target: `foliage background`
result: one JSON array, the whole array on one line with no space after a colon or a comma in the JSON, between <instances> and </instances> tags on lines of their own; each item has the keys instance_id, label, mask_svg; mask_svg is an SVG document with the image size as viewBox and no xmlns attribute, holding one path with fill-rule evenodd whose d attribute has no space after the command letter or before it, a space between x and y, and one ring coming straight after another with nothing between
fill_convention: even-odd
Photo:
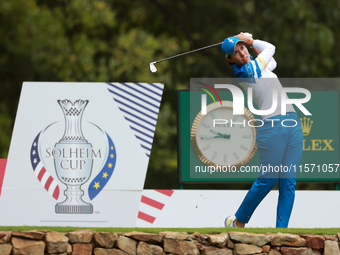
<instances>
[{"instance_id":1,"label":"foliage background","mask_svg":"<svg viewBox=\"0 0 340 255\"><path fill-rule=\"evenodd\" d=\"M226 63L218 47L157 64L158 72L154 74L149 71L149 63L170 56L223 41L227 37L243 31L252 33L254 37L268 41L277 46L275 57L278 63L276 74L280 77L338 77L340 72L340 50L337 43L340 38L339 18L340 14L340 1L328 0L288 0L284 1L264 0L260 1L250 0L216 0L211 2L203 0L133 0L2 0L0 4L0 77L1 86L0 103L0 157L7 157L22 81L132 82L165 82L165 88L151 156L145 188L178 188L177 163L176 90L189 88L190 77L232 77L232 71ZM250 184L187 185L186 188L248 188ZM313 184L299 183L296 189L333 189L333 184Z\"/></svg>"}]
</instances>

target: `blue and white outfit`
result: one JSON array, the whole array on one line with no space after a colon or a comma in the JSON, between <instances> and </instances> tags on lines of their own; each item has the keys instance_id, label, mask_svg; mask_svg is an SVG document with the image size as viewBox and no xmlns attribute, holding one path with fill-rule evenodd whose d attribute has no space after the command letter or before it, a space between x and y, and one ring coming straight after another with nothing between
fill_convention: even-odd
<instances>
[{"instance_id":1,"label":"blue and white outfit","mask_svg":"<svg viewBox=\"0 0 340 255\"><path fill-rule=\"evenodd\" d=\"M282 169L278 172L260 172L258 177L250 189L235 215L238 220L247 224L258 205L279 180L279 195L277 209L277 213L276 228L287 228L294 202L296 181L296 173L302 157L303 145L303 135L301 125L293 106L287 104L286 115L281 115L281 106L279 97L276 110L272 113L261 117L264 123L264 125L257 128L256 138L259 155L260 166L275 167ZM256 58L243 66L233 64L234 73L241 85L246 91L249 86L252 87L254 103L258 105L259 110L267 110L271 108L273 103L273 93L274 89L279 91L282 87L276 75L272 72L276 66L276 62L273 57L275 50L275 46L267 42L259 40L255 40L252 46L262 52ZM287 126L293 126L297 123L296 127L288 127L281 125L281 122L287 118ZM288 119L293 119L297 122L288 124ZM287 172L281 170L292 169Z\"/></svg>"}]
</instances>

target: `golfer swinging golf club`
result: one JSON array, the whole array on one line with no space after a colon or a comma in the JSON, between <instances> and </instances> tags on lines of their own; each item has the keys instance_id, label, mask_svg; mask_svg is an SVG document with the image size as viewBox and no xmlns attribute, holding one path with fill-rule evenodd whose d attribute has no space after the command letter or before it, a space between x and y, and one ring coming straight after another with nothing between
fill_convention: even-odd
<instances>
[{"instance_id":1,"label":"golfer swinging golf club","mask_svg":"<svg viewBox=\"0 0 340 255\"><path fill-rule=\"evenodd\" d=\"M247 87L252 87L253 99L254 103L258 105L259 110L266 110L270 109L273 103L273 90L279 91L282 86L279 81L277 76L273 72L276 66L276 62L273 57L275 50L275 46L267 42L259 40L254 40L243 33L238 34L238 35L226 38L221 46L224 55L227 61L232 67L240 85L247 91ZM286 166L290 167L295 165L297 170L301 160L303 148L303 135L301 125L296 113L292 105L287 105L286 115L281 115L280 98L279 96L276 110L271 114L264 116L259 116L264 120L264 125L257 128L256 139L259 155L259 162L260 166L266 166L273 169L277 166L282 169ZM254 211L263 199L275 185L278 180L279 183L279 195L277 209L276 228L287 228L294 202L296 181L296 172L292 170L287 172L281 171L263 171L259 168L259 174L234 216L228 216L225 221L225 227L244 227L249 221ZM280 125L273 125L274 121L278 123L288 119L296 121L297 125L288 127ZM246 46L250 46L258 56L254 59L250 55Z\"/></svg>"}]
</instances>

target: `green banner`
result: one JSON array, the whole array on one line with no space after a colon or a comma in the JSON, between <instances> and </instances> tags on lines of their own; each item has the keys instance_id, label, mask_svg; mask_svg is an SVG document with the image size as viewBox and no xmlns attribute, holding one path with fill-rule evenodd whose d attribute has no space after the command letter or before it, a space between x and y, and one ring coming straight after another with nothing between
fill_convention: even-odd
<instances>
[{"instance_id":1,"label":"green banner","mask_svg":"<svg viewBox=\"0 0 340 255\"><path fill-rule=\"evenodd\" d=\"M256 148L256 144L251 152L253 140L255 141L256 128L248 127L244 128L254 129L254 135L249 135L252 131L248 130L247 139L244 139L243 145L240 140L240 147L234 144L230 145L234 148L244 147L244 150L240 149L234 149L234 154L239 157L242 157L243 150L248 152L243 161L248 163L242 165L243 172L240 171L240 164L233 167L221 164L212 168L212 162L216 162L223 161L223 156L219 151L218 147L211 151L210 157L204 155L204 148L214 144L208 142L202 145L195 143L193 137L196 136L203 136L202 140L216 138L227 144L227 134L217 133L211 133L211 135L201 135L198 126L201 123L208 126L199 114L202 107L202 95L206 96L206 104L209 112L207 116L214 116L214 112L227 116L232 108L232 94L228 91L218 91L221 101L216 96L213 92L209 93L208 89L200 89L195 91L183 90L178 91L178 139L179 175L181 183L188 182L209 182L254 181L258 175L259 161L259 157ZM303 154L300 166L295 169L298 181L327 181L334 182L339 181L339 107L338 103L339 99L339 95L338 91L311 91L311 98L308 102L303 104L312 114L311 116L305 116L296 106L295 108L300 120L302 126L304 138L303 143ZM290 98L300 98L301 94L288 93ZM261 119L257 116L250 113L251 117L246 118L247 122L250 119ZM234 120L240 123L243 118ZM256 123L254 120L251 125L256 127ZM247 96L244 92L245 102L247 102ZM239 133L242 135L243 130L239 129Z\"/></svg>"}]
</instances>

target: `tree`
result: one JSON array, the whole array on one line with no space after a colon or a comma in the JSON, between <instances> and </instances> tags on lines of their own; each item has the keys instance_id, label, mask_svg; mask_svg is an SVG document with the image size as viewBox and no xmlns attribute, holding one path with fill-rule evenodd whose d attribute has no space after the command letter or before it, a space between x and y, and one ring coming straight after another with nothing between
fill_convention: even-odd
<instances>
[{"instance_id":1,"label":"tree","mask_svg":"<svg viewBox=\"0 0 340 255\"><path fill-rule=\"evenodd\" d=\"M150 163L146 187L177 188L176 131L176 89L189 88L190 77L229 77L233 75L218 47L188 55L157 64L159 70L156 74L149 73L149 63L170 56L223 41L227 37L243 31L252 33L254 37L270 41L277 46L275 57L279 65L276 70L279 77L337 77L340 72L339 58L334 57L340 53L336 43L339 39L339 24L340 3L335 1L300 0L276 1L269 0L259 1L252 0L207 2L203 0L187 0L177 1L155 0L142 1L122 0L21 0L13 1L5 0L0 3L0 37L0 72L2 92L0 96L0 142L1 156L6 158L21 87L23 81L69 81L124 82L128 81L143 82L163 82L165 87Z\"/></svg>"}]
</instances>

